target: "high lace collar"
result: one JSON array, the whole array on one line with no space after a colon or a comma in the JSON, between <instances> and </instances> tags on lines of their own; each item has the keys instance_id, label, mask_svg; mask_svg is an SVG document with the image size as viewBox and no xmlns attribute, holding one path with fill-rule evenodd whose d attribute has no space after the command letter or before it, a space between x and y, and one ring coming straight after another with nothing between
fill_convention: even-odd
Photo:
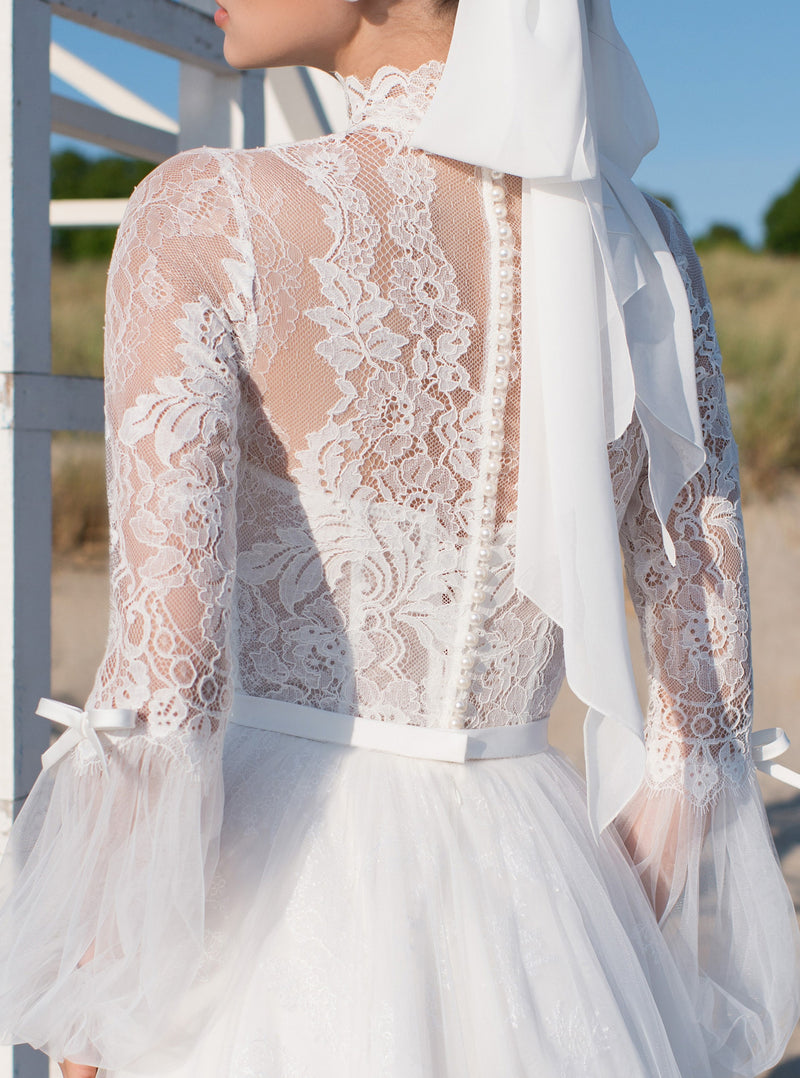
<instances>
[{"instance_id":1,"label":"high lace collar","mask_svg":"<svg viewBox=\"0 0 800 1078\"><path fill-rule=\"evenodd\" d=\"M345 76L335 74L344 91L348 113L348 130L365 125L387 127L408 136L417 128L429 106L440 80L445 65L442 61L430 60L410 72L391 65L382 66L366 83L354 75Z\"/></svg>"}]
</instances>

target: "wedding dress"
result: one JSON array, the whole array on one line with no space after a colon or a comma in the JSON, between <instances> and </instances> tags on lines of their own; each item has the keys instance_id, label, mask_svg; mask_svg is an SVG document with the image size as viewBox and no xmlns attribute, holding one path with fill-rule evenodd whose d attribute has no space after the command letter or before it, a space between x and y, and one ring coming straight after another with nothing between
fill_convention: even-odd
<instances>
[{"instance_id":1,"label":"wedding dress","mask_svg":"<svg viewBox=\"0 0 800 1078\"><path fill-rule=\"evenodd\" d=\"M737 467L709 301L695 252L673 213L651 202L690 294L707 465L684 487L671 519L678 564L668 563L646 481L646 447L636 418L609 450L622 551L648 661L647 780L616 826L591 836L582 779L546 739L546 719L565 675L561 630L513 587L519 423L519 181L408 147L442 72L435 61L409 73L385 66L367 83L342 79L351 117L347 133L256 151L198 149L166 161L136 189L119 232L107 292L106 371L112 606L108 646L85 713L47 712L76 728L50 755L16 822L4 863L5 901L0 918L0 1037L121 1074L240 1078L689 1078L757 1074L780 1058L798 1015L798 932L754 773L748 593ZM500 327L510 360L492 344Z\"/></svg>"}]
</instances>

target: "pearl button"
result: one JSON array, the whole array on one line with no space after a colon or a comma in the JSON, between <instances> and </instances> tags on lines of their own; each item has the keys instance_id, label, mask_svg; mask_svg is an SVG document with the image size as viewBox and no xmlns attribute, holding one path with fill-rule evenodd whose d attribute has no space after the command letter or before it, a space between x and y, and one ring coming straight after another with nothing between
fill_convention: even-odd
<instances>
[{"instance_id":1,"label":"pearl button","mask_svg":"<svg viewBox=\"0 0 800 1078\"><path fill-rule=\"evenodd\" d=\"M466 709L466 705L467 701L464 697L460 697L456 699L454 707L457 712L462 712Z\"/></svg>"},{"instance_id":2,"label":"pearl button","mask_svg":"<svg viewBox=\"0 0 800 1078\"><path fill-rule=\"evenodd\" d=\"M492 179L495 180L502 179L504 175L503 171L492 170L490 174Z\"/></svg>"},{"instance_id":3,"label":"pearl button","mask_svg":"<svg viewBox=\"0 0 800 1078\"><path fill-rule=\"evenodd\" d=\"M493 187L491 191L492 197L495 202L501 202L505 197L505 189L501 186L498 185Z\"/></svg>"},{"instance_id":4,"label":"pearl button","mask_svg":"<svg viewBox=\"0 0 800 1078\"><path fill-rule=\"evenodd\" d=\"M480 531L480 536L482 539L489 540L492 538L492 533L489 528L483 527Z\"/></svg>"},{"instance_id":5,"label":"pearl button","mask_svg":"<svg viewBox=\"0 0 800 1078\"><path fill-rule=\"evenodd\" d=\"M499 270L499 277L501 281L507 281L511 279L512 272L510 267L506 266L501 266Z\"/></svg>"},{"instance_id":6,"label":"pearl button","mask_svg":"<svg viewBox=\"0 0 800 1078\"><path fill-rule=\"evenodd\" d=\"M487 467L487 470L490 475L496 475L500 473L501 467L501 462L498 460L489 460Z\"/></svg>"},{"instance_id":7,"label":"pearl button","mask_svg":"<svg viewBox=\"0 0 800 1078\"><path fill-rule=\"evenodd\" d=\"M500 330L497 335L497 342L500 348L507 348L511 341L511 337L507 330Z\"/></svg>"},{"instance_id":8,"label":"pearl button","mask_svg":"<svg viewBox=\"0 0 800 1078\"><path fill-rule=\"evenodd\" d=\"M513 258L513 253L510 247L503 245L500 249L498 253L499 257L502 261L509 261Z\"/></svg>"},{"instance_id":9,"label":"pearl button","mask_svg":"<svg viewBox=\"0 0 800 1078\"><path fill-rule=\"evenodd\" d=\"M470 623L474 626L480 625L482 618L480 612L474 610L470 612L469 619Z\"/></svg>"},{"instance_id":10,"label":"pearl button","mask_svg":"<svg viewBox=\"0 0 800 1078\"><path fill-rule=\"evenodd\" d=\"M499 300L501 304L509 304L512 299L512 295L509 289L504 288L499 291Z\"/></svg>"},{"instance_id":11,"label":"pearl button","mask_svg":"<svg viewBox=\"0 0 800 1078\"><path fill-rule=\"evenodd\" d=\"M464 724L463 719L457 716L455 716L450 719L449 723L449 727L455 729L459 729L463 728Z\"/></svg>"},{"instance_id":12,"label":"pearl button","mask_svg":"<svg viewBox=\"0 0 800 1078\"><path fill-rule=\"evenodd\" d=\"M506 218L507 214L507 210L505 204L501 203L496 203L494 207L494 211L497 218L502 220Z\"/></svg>"},{"instance_id":13,"label":"pearl button","mask_svg":"<svg viewBox=\"0 0 800 1078\"><path fill-rule=\"evenodd\" d=\"M502 223L498 228L498 234L501 239L508 239L511 235L511 229L507 223Z\"/></svg>"},{"instance_id":14,"label":"pearl button","mask_svg":"<svg viewBox=\"0 0 800 1078\"><path fill-rule=\"evenodd\" d=\"M508 366L510 361L508 354L502 352L497 354L496 361L496 366L503 368Z\"/></svg>"},{"instance_id":15,"label":"pearl button","mask_svg":"<svg viewBox=\"0 0 800 1078\"><path fill-rule=\"evenodd\" d=\"M488 576L488 570L484 567L479 567L475 573L475 579L481 582L486 580Z\"/></svg>"},{"instance_id":16,"label":"pearl button","mask_svg":"<svg viewBox=\"0 0 800 1078\"><path fill-rule=\"evenodd\" d=\"M499 371L495 374L494 383L497 388L506 388L508 383L508 378L504 371Z\"/></svg>"},{"instance_id":17,"label":"pearl button","mask_svg":"<svg viewBox=\"0 0 800 1078\"><path fill-rule=\"evenodd\" d=\"M463 676L459 676L456 683L459 689L466 690L469 686L469 679Z\"/></svg>"}]
</instances>

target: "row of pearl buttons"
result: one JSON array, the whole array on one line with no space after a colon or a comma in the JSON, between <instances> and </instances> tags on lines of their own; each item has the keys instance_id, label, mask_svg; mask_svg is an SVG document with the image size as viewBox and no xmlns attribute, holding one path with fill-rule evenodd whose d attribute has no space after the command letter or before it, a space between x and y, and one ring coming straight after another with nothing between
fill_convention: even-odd
<instances>
[{"instance_id":1,"label":"row of pearl buttons","mask_svg":"<svg viewBox=\"0 0 800 1078\"><path fill-rule=\"evenodd\" d=\"M497 487L502 455L506 398L509 380L508 371L511 363L513 279L514 237L507 220L506 192L503 172L491 171L491 196L499 246L498 250L500 287L498 295L499 305L495 340L494 369L489 373L492 386L491 408L479 530L480 544L472 580L468 583L471 593L469 628L464 639L464 647L457 679L453 714L448 725L456 729L464 727L476 655L475 649L479 641L486 614L484 604L489 576L489 564L495 529Z\"/></svg>"}]
</instances>

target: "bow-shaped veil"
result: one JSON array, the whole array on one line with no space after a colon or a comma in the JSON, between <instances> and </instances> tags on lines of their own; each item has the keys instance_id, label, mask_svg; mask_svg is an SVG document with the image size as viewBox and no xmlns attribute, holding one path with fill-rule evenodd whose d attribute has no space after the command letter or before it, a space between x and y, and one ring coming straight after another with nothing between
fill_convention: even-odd
<instances>
[{"instance_id":1,"label":"bow-shaped veil","mask_svg":"<svg viewBox=\"0 0 800 1078\"><path fill-rule=\"evenodd\" d=\"M567 680L589 709L584 727L589 816L597 834L618 814L642 782L644 770L643 718L636 691L627 636L618 530L606 444L622 435L636 411L647 444L650 492L661 523L666 556L675 564L675 548L665 525L680 488L705 462L697 397L691 317L682 278L648 204L630 177L659 139L654 110L638 70L616 28L608 0L459 0L452 41L439 86L411 144L424 150L523 178L521 420L515 583L517 587L563 628Z\"/></svg>"}]
</instances>

